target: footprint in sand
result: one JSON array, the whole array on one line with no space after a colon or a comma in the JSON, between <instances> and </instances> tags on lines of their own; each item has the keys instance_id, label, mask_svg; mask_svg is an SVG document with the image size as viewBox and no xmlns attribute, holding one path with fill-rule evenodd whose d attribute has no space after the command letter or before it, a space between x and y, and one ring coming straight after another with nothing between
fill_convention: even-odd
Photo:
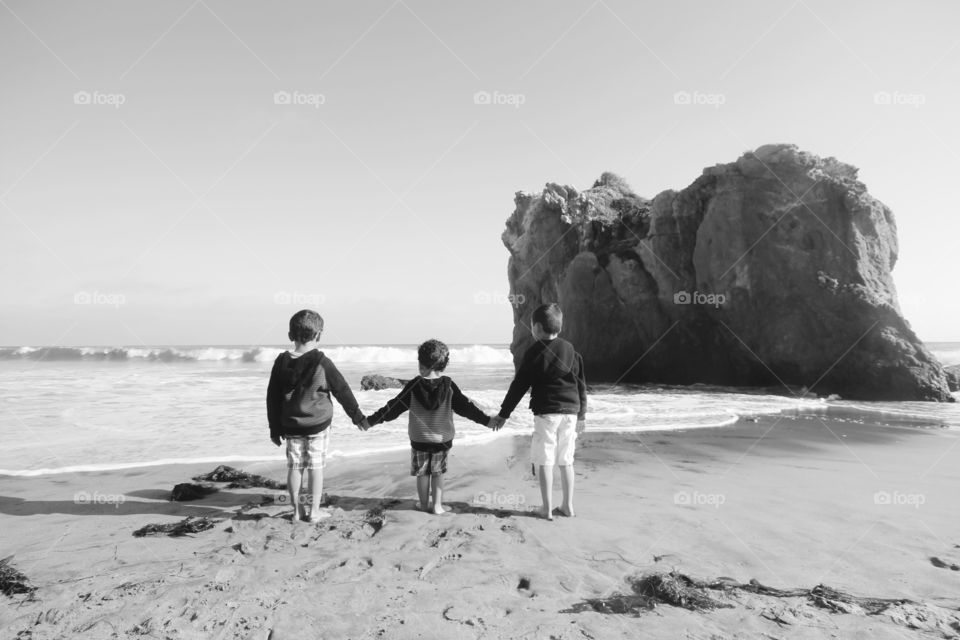
<instances>
[{"instance_id":1,"label":"footprint in sand","mask_svg":"<svg viewBox=\"0 0 960 640\"><path fill-rule=\"evenodd\" d=\"M428 547L437 547L443 539L444 540L448 535L448 530L432 530L427 532L425 539L425 542Z\"/></svg>"},{"instance_id":2,"label":"footprint in sand","mask_svg":"<svg viewBox=\"0 0 960 640\"><path fill-rule=\"evenodd\" d=\"M422 581L427 574L442 563L459 560L462 558L462 554L452 551L441 554L428 562L421 568L419 577ZM457 548L464 543L462 542L453 548Z\"/></svg>"},{"instance_id":3,"label":"footprint in sand","mask_svg":"<svg viewBox=\"0 0 960 640\"><path fill-rule=\"evenodd\" d=\"M477 628L482 630L485 626L484 619L476 615L476 611L460 605L450 605L442 613L443 618L448 621L457 623L472 627Z\"/></svg>"},{"instance_id":4,"label":"footprint in sand","mask_svg":"<svg viewBox=\"0 0 960 640\"><path fill-rule=\"evenodd\" d=\"M385 525L386 521L383 507L376 507L365 512L359 517L348 515L342 511L334 511L331 518L323 520L314 525L308 525L312 528L311 540L315 541L329 533L333 533L345 539L360 540L370 539L377 535Z\"/></svg>"},{"instance_id":5,"label":"footprint in sand","mask_svg":"<svg viewBox=\"0 0 960 640\"><path fill-rule=\"evenodd\" d=\"M435 530L428 531L425 541L429 547L437 547L443 542L453 542L457 546L473 536L472 532L459 528L455 529Z\"/></svg>"},{"instance_id":6,"label":"footprint in sand","mask_svg":"<svg viewBox=\"0 0 960 640\"><path fill-rule=\"evenodd\" d=\"M513 538L515 542L524 543L525 541L525 537L523 533L516 525L512 524L505 524L500 527L500 530L508 535Z\"/></svg>"}]
</instances>

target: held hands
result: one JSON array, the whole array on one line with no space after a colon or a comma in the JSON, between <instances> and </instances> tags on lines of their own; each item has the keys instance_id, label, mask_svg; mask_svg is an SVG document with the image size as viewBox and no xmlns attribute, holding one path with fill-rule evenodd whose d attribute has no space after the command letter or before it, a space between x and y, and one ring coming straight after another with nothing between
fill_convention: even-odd
<instances>
[{"instance_id":1,"label":"held hands","mask_svg":"<svg viewBox=\"0 0 960 640\"><path fill-rule=\"evenodd\" d=\"M577 419L576 432L578 435L584 433L586 428L586 419Z\"/></svg>"},{"instance_id":2,"label":"held hands","mask_svg":"<svg viewBox=\"0 0 960 640\"><path fill-rule=\"evenodd\" d=\"M369 422L368 418L364 417L362 421L356 425L360 431L365 431L369 430L373 426Z\"/></svg>"},{"instance_id":3,"label":"held hands","mask_svg":"<svg viewBox=\"0 0 960 640\"><path fill-rule=\"evenodd\" d=\"M495 431L499 431L503 427L507 420L498 415L491 417L487 425L488 427Z\"/></svg>"}]
</instances>

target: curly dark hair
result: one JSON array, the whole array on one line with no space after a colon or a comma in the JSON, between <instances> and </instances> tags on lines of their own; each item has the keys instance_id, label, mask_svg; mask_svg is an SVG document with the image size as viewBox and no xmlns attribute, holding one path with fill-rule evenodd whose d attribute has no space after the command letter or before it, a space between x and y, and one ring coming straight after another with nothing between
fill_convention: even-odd
<instances>
[{"instance_id":1,"label":"curly dark hair","mask_svg":"<svg viewBox=\"0 0 960 640\"><path fill-rule=\"evenodd\" d=\"M435 339L430 339L421 344L418 349L418 361L421 366L432 371L443 372L449 363L449 349L445 343Z\"/></svg>"},{"instance_id":2,"label":"curly dark hair","mask_svg":"<svg viewBox=\"0 0 960 640\"><path fill-rule=\"evenodd\" d=\"M543 330L549 334L559 334L562 328L563 316L560 306L556 303L550 303L539 306L534 312L531 319L533 323L540 324Z\"/></svg>"},{"instance_id":3,"label":"curly dark hair","mask_svg":"<svg viewBox=\"0 0 960 640\"><path fill-rule=\"evenodd\" d=\"M311 310L301 310L292 316L289 323L289 331L288 336L290 340L302 344L318 338L322 332L324 327L324 322L319 313Z\"/></svg>"}]
</instances>

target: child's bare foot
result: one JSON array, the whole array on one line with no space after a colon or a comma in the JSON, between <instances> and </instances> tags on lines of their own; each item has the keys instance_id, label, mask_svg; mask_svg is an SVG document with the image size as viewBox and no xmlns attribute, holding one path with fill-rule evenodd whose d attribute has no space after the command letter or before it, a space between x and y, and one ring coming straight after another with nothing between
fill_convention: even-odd
<instances>
[{"instance_id":1,"label":"child's bare foot","mask_svg":"<svg viewBox=\"0 0 960 640\"><path fill-rule=\"evenodd\" d=\"M554 510L554 513L566 517L575 517L575 513L572 507L562 506Z\"/></svg>"},{"instance_id":2,"label":"child's bare foot","mask_svg":"<svg viewBox=\"0 0 960 640\"><path fill-rule=\"evenodd\" d=\"M436 505L429 512L435 515L443 515L451 512L451 509L448 507L446 507L441 504L438 508Z\"/></svg>"},{"instance_id":3,"label":"child's bare foot","mask_svg":"<svg viewBox=\"0 0 960 640\"><path fill-rule=\"evenodd\" d=\"M547 507L543 507L537 512L541 517L549 521L553 521L553 513L545 508Z\"/></svg>"},{"instance_id":4,"label":"child's bare foot","mask_svg":"<svg viewBox=\"0 0 960 640\"><path fill-rule=\"evenodd\" d=\"M419 510L417 511L428 512L429 510L429 506L419 501L415 501L414 505L414 509Z\"/></svg>"}]
</instances>

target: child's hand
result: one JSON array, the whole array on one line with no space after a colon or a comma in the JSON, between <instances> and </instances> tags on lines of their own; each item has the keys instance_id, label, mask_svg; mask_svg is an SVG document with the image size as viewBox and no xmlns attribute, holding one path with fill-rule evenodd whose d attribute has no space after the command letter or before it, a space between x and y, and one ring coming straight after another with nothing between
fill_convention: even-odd
<instances>
[{"instance_id":1,"label":"child's hand","mask_svg":"<svg viewBox=\"0 0 960 640\"><path fill-rule=\"evenodd\" d=\"M586 419L578 419L576 427L576 434L581 434L585 432L586 426Z\"/></svg>"},{"instance_id":2,"label":"child's hand","mask_svg":"<svg viewBox=\"0 0 960 640\"><path fill-rule=\"evenodd\" d=\"M370 429L372 425L369 424L368 418L364 417L363 420L356 426L362 431L366 431Z\"/></svg>"},{"instance_id":3,"label":"child's hand","mask_svg":"<svg viewBox=\"0 0 960 640\"><path fill-rule=\"evenodd\" d=\"M272 435L270 439L277 447L281 446L281 442L282 436L278 435Z\"/></svg>"},{"instance_id":4,"label":"child's hand","mask_svg":"<svg viewBox=\"0 0 960 640\"><path fill-rule=\"evenodd\" d=\"M493 430L496 431L500 430L507 420L498 415L497 415L490 418L487 426Z\"/></svg>"}]
</instances>

